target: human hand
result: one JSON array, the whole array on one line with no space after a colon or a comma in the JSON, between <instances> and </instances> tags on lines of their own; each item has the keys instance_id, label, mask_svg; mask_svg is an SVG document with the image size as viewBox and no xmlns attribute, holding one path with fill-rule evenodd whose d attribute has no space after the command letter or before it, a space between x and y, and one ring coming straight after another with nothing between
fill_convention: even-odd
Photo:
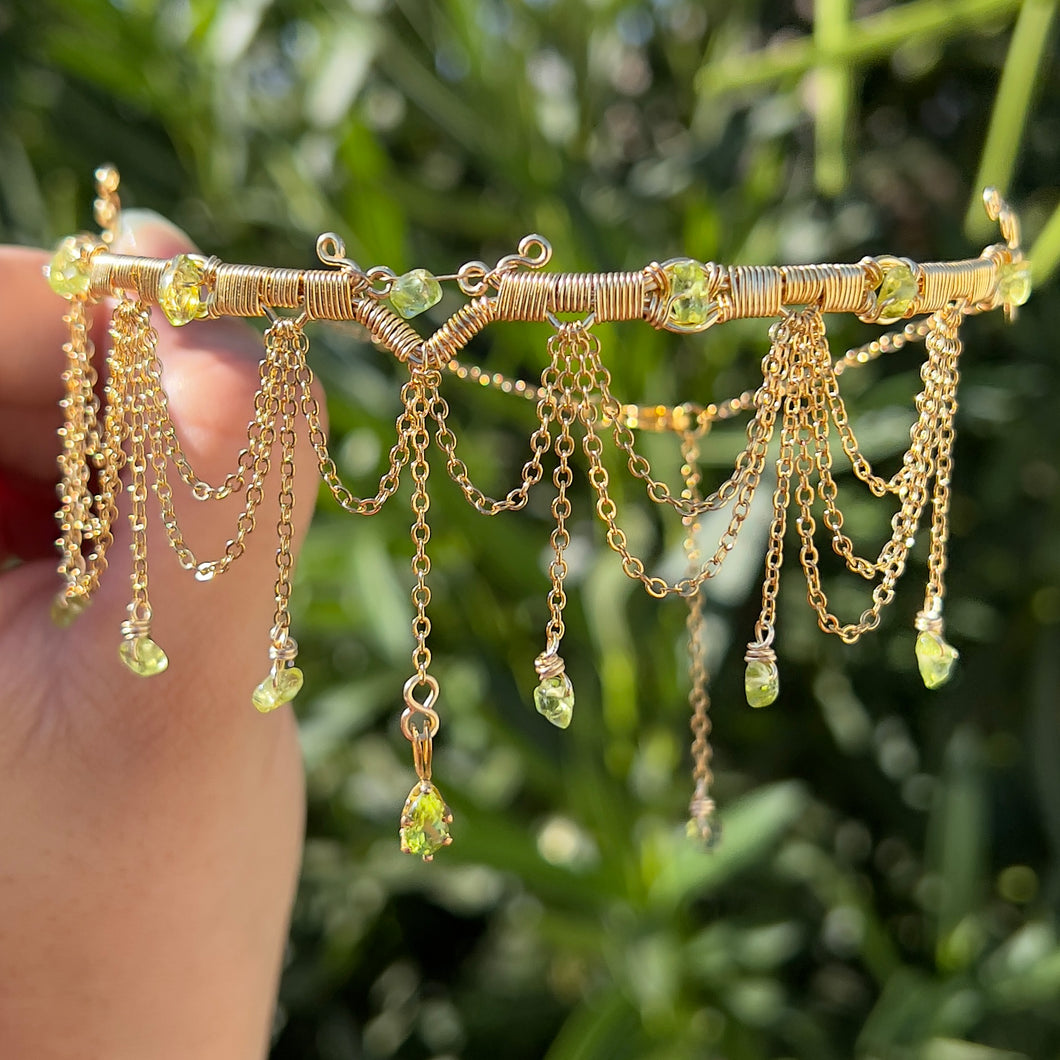
<instances>
[{"instance_id":1,"label":"human hand","mask_svg":"<svg viewBox=\"0 0 1060 1060\"><path fill-rule=\"evenodd\" d=\"M68 1060L74 1056L104 1060L237 1060L264 1057L300 854L304 813L304 779L293 714L287 706L263 718L251 707L250 693L268 671L268 637L274 606L275 544L265 539L275 520L265 503L246 553L219 581L202 585L178 567L156 518L149 539L154 638L170 656L166 673L142 679L121 666L117 650L129 592L129 526L124 505L109 554L110 566L90 607L69 629L56 629L48 615L57 590L54 509L65 306L41 277L48 255L31 249L0 247L0 564L14 553L25 561L0 575L0 1053L11 1060ZM172 417L192 465L203 478L217 483L233 468L250 420L262 343L247 325L226 319L173 329L155 313ZM187 497L177 508L189 543L208 557L219 556L233 531L240 498L200 504ZM121 251L162 258L191 249L185 237L158 217L128 212ZM296 543L302 540L311 512L312 485L296 489ZM96 311L97 368L106 347L104 307ZM313 467L312 451L301 443L299 467Z\"/></svg>"}]
</instances>

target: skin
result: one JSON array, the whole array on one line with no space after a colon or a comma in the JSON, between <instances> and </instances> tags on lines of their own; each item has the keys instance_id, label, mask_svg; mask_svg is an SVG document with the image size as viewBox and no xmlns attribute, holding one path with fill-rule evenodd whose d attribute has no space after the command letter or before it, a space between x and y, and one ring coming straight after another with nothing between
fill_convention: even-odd
<instances>
[{"instance_id":1,"label":"skin","mask_svg":"<svg viewBox=\"0 0 1060 1060\"><path fill-rule=\"evenodd\" d=\"M98 597L72 628L57 630L48 615L57 588L53 512L64 305L42 279L45 252L0 247L0 504L5 507L6 560L17 550L24 562L0 575L0 1042L4 1056L49 1060L76 1056L126 1060L240 1060L265 1056L300 855L304 820L304 777L291 708L261 717L250 704L250 693L268 671L267 646L274 605L275 505L264 505L246 555L219 581L203 585L178 567L157 523L157 507L150 497L150 591L155 614L152 635L170 657L168 672L144 679L127 671L116 655L129 592L129 523L122 515ZM219 482L234 466L252 410L262 340L237 321L200 322L172 329L155 313L171 413L192 465L208 481ZM201 505L174 488L185 538L205 558L216 558L233 532L241 498ZM185 237L159 218L140 215L118 249L161 258L192 249ZM313 493L310 471L302 470L296 488L296 543L305 535ZM314 455L301 441L296 466L313 469ZM97 325L96 347L105 348L106 332Z\"/></svg>"}]
</instances>

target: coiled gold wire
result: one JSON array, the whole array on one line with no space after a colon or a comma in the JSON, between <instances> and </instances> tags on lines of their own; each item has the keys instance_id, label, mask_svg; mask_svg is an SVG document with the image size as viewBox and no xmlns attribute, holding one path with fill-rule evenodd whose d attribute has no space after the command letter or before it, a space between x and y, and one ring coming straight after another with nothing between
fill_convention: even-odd
<instances>
[{"instance_id":1,"label":"coiled gold wire","mask_svg":"<svg viewBox=\"0 0 1060 1060\"><path fill-rule=\"evenodd\" d=\"M784 300L783 275L779 269L766 266L732 266L727 269L727 284L723 284L717 301L722 309L722 320L744 317L770 317L780 315Z\"/></svg>"},{"instance_id":2,"label":"coiled gold wire","mask_svg":"<svg viewBox=\"0 0 1060 1060\"><path fill-rule=\"evenodd\" d=\"M466 304L459 310L424 343L422 353L425 365L440 367L448 365L476 334L497 318L497 299L480 297Z\"/></svg>"},{"instance_id":3,"label":"coiled gold wire","mask_svg":"<svg viewBox=\"0 0 1060 1060\"><path fill-rule=\"evenodd\" d=\"M305 288L305 309L309 317L330 320L349 320L355 316L355 305L363 296L360 290L365 285L363 279L346 271L312 273L315 283L307 277Z\"/></svg>"},{"instance_id":4,"label":"coiled gold wire","mask_svg":"<svg viewBox=\"0 0 1060 1060\"><path fill-rule=\"evenodd\" d=\"M955 300L968 300L972 305L989 297L996 278L996 268L989 260L982 260L954 263L928 263L920 266L925 283L920 305L933 311Z\"/></svg>"},{"instance_id":5,"label":"coiled gold wire","mask_svg":"<svg viewBox=\"0 0 1060 1060\"><path fill-rule=\"evenodd\" d=\"M826 311L858 313L865 311L870 306L871 280L863 264L787 265L780 270L783 274L784 301L788 306L821 304Z\"/></svg>"},{"instance_id":6,"label":"coiled gold wire","mask_svg":"<svg viewBox=\"0 0 1060 1060\"><path fill-rule=\"evenodd\" d=\"M353 318L369 331L374 341L388 349L402 362L421 360L421 352L424 344L422 339L416 331L402 319L396 316L384 303L369 298L355 304Z\"/></svg>"}]
</instances>

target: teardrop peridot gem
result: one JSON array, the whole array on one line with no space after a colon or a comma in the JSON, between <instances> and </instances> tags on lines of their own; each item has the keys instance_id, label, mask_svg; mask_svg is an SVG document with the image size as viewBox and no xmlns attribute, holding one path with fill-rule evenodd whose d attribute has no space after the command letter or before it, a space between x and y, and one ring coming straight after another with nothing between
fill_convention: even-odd
<instances>
[{"instance_id":1,"label":"teardrop peridot gem","mask_svg":"<svg viewBox=\"0 0 1060 1060\"><path fill-rule=\"evenodd\" d=\"M389 295L390 304L399 315L408 320L435 306L442 298L442 291L439 281L426 269L416 269L397 278L393 282Z\"/></svg>"},{"instance_id":2,"label":"teardrop peridot gem","mask_svg":"<svg viewBox=\"0 0 1060 1060\"><path fill-rule=\"evenodd\" d=\"M159 674L168 668L168 657L162 648L148 635L140 635L122 641L119 647L119 655L126 666L134 673L140 676L147 677Z\"/></svg>"},{"instance_id":3,"label":"teardrop peridot gem","mask_svg":"<svg viewBox=\"0 0 1060 1060\"><path fill-rule=\"evenodd\" d=\"M910 267L902 261L892 261L883 267L882 279L877 291L877 321L882 324L891 324L905 317L911 308L918 294L917 281Z\"/></svg>"},{"instance_id":4,"label":"teardrop peridot gem","mask_svg":"<svg viewBox=\"0 0 1060 1060\"><path fill-rule=\"evenodd\" d=\"M205 276L205 259L198 255L181 254L174 257L167 264L159 280L158 303L169 322L175 326L182 326L207 315L207 305L204 294Z\"/></svg>"},{"instance_id":5,"label":"teardrop peridot gem","mask_svg":"<svg viewBox=\"0 0 1060 1060\"><path fill-rule=\"evenodd\" d=\"M779 672L775 661L760 659L752 659L747 664L745 672L745 692L748 704L752 707L757 708L769 706L777 699L779 692Z\"/></svg>"},{"instance_id":6,"label":"teardrop peridot gem","mask_svg":"<svg viewBox=\"0 0 1060 1060\"><path fill-rule=\"evenodd\" d=\"M403 809L399 835L402 852L421 856L424 861L430 861L435 853L452 841L449 829L452 819L452 815L441 794L431 781L423 780L416 784L410 792Z\"/></svg>"},{"instance_id":7,"label":"teardrop peridot gem","mask_svg":"<svg viewBox=\"0 0 1060 1060\"><path fill-rule=\"evenodd\" d=\"M252 695L253 704L260 713L268 713L293 700L302 688L304 677L303 672L295 665L280 670L274 677L271 672L255 689Z\"/></svg>"},{"instance_id":8,"label":"teardrop peridot gem","mask_svg":"<svg viewBox=\"0 0 1060 1060\"><path fill-rule=\"evenodd\" d=\"M1019 261L1008 262L1000 266L998 275L997 294L1000 301L1007 305L1022 306L1029 299L1032 289L1030 262L1023 260Z\"/></svg>"},{"instance_id":9,"label":"teardrop peridot gem","mask_svg":"<svg viewBox=\"0 0 1060 1060\"><path fill-rule=\"evenodd\" d=\"M663 271L669 280L670 288L667 316L667 323L676 329L689 331L702 330L715 322L719 314L719 307L714 297L713 285L707 268L701 263L692 259L678 259L663 264Z\"/></svg>"},{"instance_id":10,"label":"teardrop peridot gem","mask_svg":"<svg viewBox=\"0 0 1060 1060\"><path fill-rule=\"evenodd\" d=\"M706 815L690 818L687 823L685 833L688 839L701 843L705 850L714 850L720 842L721 836L721 825L716 812L712 810Z\"/></svg>"},{"instance_id":11,"label":"teardrop peridot gem","mask_svg":"<svg viewBox=\"0 0 1060 1060\"><path fill-rule=\"evenodd\" d=\"M88 295L91 287L91 258L90 249L97 245L96 240L86 235L66 237L58 246L47 268L47 278L49 285L55 293L69 299L82 298Z\"/></svg>"},{"instance_id":12,"label":"teardrop peridot gem","mask_svg":"<svg viewBox=\"0 0 1060 1060\"><path fill-rule=\"evenodd\" d=\"M918 634L915 646L915 653L920 673L925 685L929 689L935 689L946 683L951 676L959 655L958 651L945 641L941 634L925 629Z\"/></svg>"},{"instance_id":13,"label":"teardrop peridot gem","mask_svg":"<svg viewBox=\"0 0 1060 1060\"><path fill-rule=\"evenodd\" d=\"M534 699L536 710L558 728L565 729L571 724L574 705L574 690L569 678L565 673L542 680L534 690Z\"/></svg>"}]
</instances>

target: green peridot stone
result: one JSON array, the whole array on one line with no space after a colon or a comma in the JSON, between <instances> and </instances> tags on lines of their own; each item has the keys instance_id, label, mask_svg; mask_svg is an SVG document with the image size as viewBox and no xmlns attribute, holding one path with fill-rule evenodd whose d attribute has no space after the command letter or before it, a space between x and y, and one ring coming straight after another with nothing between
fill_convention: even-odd
<instances>
[{"instance_id":1,"label":"green peridot stone","mask_svg":"<svg viewBox=\"0 0 1060 1060\"><path fill-rule=\"evenodd\" d=\"M775 661L759 659L753 659L747 663L745 674L745 692L748 704L752 707L757 708L769 706L777 699L779 692L779 673Z\"/></svg>"},{"instance_id":2,"label":"green peridot stone","mask_svg":"<svg viewBox=\"0 0 1060 1060\"><path fill-rule=\"evenodd\" d=\"M206 315L207 307L204 289L206 260L198 255L181 254L174 257L167 264L159 280L158 303L169 322L175 326L183 326Z\"/></svg>"},{"instance_id":3,"label":"green peridot stone","mask_svg":"<svg viewBox=\"0 0 1060 1060\"><path fill-rule=\"evenodd\" d=\"M162 648L148 635L141 635L121 641L119 648L119 655L125 665L134 673L140 676L147 677L159 674L168 668L168 657Z\"/></svg>"},{"instance_id":4,"label":"green peridot stone","mask_svg":"<svg viewBox=\"0 0 1060 1060\"><path fill-rule=\"evenodd\" d=\"M929 689L935 689L946 683L949 679L959 656L958 651L946 642L940 634L925 629L918 634L915 646L915 653L920 673L925 685Z\"/></svg>"},{"instance_id":5,"label":"green peridot stone","mask_svg":"<svg viewBox=\"0 0 1060 1060\"><path fill-rule=\"evenodd\" d=\"M68 299L82 298L88 295L91 285L91 249L97 245L97 241L86 235L66 237L58 246L51 261L46 269L48 283L54 292Z\"/></svg>"},{"instance_id":6,"label":"green peridot stone","mask_svg":"<svg viewBox=\"0 0 1060 1060\"><path fill-rule=\"evenodd\" d=\"M688 839L700 843L705 850L714 850L720 842L721 836L721 825L716 813L712 811L708 814L690 818L686 825L685 834Z\"/></svg>"},{"instance_id":7,"label":"green peridot stone","mask_svg":"<svg viewBox=\"0 0 1060 1060\"><path fill-rule=\"evenodd\" d=\"M662 265L670 284L670 298L667 313L668 324L679 330L696 331L708 327L716 321L719 311L709 273L704 265L692 259L678 259Z\"/></svg>"},{"instance_id":8,"label":"green peridot stone","mask_svg":"<svg viewBox=\"0 0 1060 1060\"><path fill-rule=\"evenodd\" d=\"M252 695L252 703L260 713L268 713L293 700L303 686L304 674L296 665L279 670L275 676L271 673L256 687Z\"/></svg>"},{"instance_id":9,"label":"green peridot stone","mask_svg":"<svg viewBox=\"0 0 1060 1060\"><path fill-rule=\"evenodd\" d=\"M883 267L882 279L876 293L878 314L877 321L882 324L891 324L905 317L914 303L918 293L916 278L908 264L894 260Z\"/></svg>"},{"instance_id":10,"label":"green peridot stone","mask_svg":"<svg viewBox=\"0 0 1060 1060\"><path fill-rule=\"evenodd\" d=\"M997 294L1001 302L1007 305L1020 306L1026 303L1030 296L1032 289L1030 262L1025 260L1004 263L1000 266L998 275Z\"/></svg>"},{"instance_id":11,"label":"green peridot stone","mask_svg":"<svg viewBox=\"0 0 1060 1060\"><path fill-rule=\"evenodd\" d=\"M574 691L569 677L564 674L543 679L534 690L534 699L536 710L558 728L565 729L571 724L574 705Z\"/></svg>"},{"instance_id":12,"label":"green peridot stone","mask_svg":"<svg viewBox=\"0 0 1060 1060\"><path fill-rule=\"evenodd\" d=\"M399 836L402 852L421 856L426 861L430 861L438 850L452 842L449 827L452 821L452 815L441 794L432 782L424 780L414 786L405 803L402 814Z\"/></svg>"},{"instance_id":13,"label":"green peridot stone","mask_svg":"<svg viewBox=\"0 0 1060 1060\"><path fill-rule=\"evenodd\" d=\"M389 299L392 308L403 318L410 319L426 311L438 303L442 297L442 290L439 281L426 269L415 269L395 279L390 290Z\"/></svg>"},{"instance_id":14,"label":"green peridot stone","mask_svg":"<svg viewBox=\"0 0 1060 1060\"><path fill-rule=\"evenodd\" d=\"M87 608L90 602L87 597L79 595L68 595L64 592L55 597L50 608L50 616L54 625L61 629L68 628Z\"/></svg>"}]
</instances>

